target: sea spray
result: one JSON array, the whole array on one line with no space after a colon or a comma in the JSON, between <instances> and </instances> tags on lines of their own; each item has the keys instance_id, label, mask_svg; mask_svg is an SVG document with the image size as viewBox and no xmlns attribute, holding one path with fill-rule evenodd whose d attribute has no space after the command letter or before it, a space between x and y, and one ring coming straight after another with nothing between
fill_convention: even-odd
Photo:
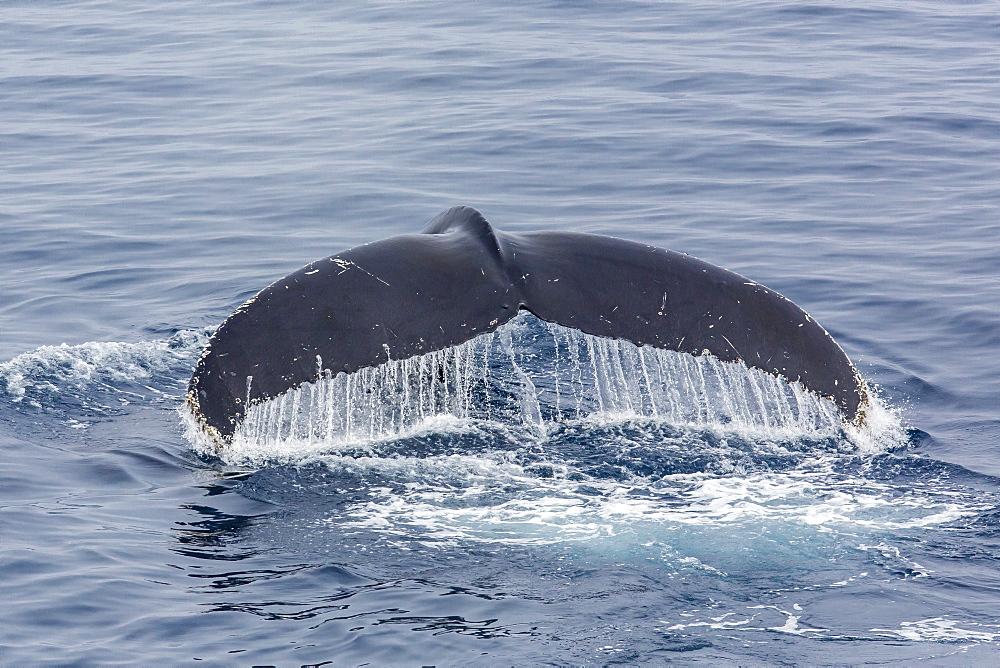
<instances>
[{"instance_id":1,"label":"sea spray","mask_svg":"<svg viewBox=\"0 0 1000 668\"><path fill-rule=\"evenodd\" d=\"M101 414L133 401L174 401L182 394L187 372L200 350L204 347L210 334L208 329L181 330L164 339L132 342L91 342L43 346L0 363L0 397L17 411L65 412L71 408Z\"/></svg>"}]
</instances>

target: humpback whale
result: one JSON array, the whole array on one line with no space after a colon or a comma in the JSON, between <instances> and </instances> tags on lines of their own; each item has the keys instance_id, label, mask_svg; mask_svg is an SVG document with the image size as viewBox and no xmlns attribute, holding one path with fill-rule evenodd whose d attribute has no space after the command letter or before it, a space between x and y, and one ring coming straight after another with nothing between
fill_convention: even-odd
<instances>
[{"instance_id":1,"label":"humpback whale","mask_svg":"<svg viewBox=\"0 0 1000 668\"><path fill-rule=\"evenodd\" d=\"M836 403L846 423L861 424L869 400L865 384L844 352L822 326L787 298L745 277L685 254L612 237L564 231L509 233L497 231L473 208L458 205L435 216L419 234L407 234L359 246L312 263L266 287L227 318L210 339L190 379L186 400L199 425L221 447L230 441L250 407L313 380L455 346L504 325L523 308L539 318L595 336L628 340L635 344L740 362L795 383Z\"/></svg>"}]
</instances>

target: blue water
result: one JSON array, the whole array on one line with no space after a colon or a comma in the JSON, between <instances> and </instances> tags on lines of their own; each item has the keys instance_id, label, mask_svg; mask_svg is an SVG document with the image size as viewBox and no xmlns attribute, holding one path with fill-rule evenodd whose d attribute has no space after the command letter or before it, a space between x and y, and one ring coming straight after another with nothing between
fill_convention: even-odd
<instances>
[{"instance_id":1,"label":"blue water","mask_svg":"<svg viewBox=\"0 0 1000 668\"><path fill-rule=\"evenodd\" d=\"M775 2L480 3L4 2L0 13L0 665L327 665L886 664L992 664L1000 660L1000 16L992 2ZM475 206L501 230L571 230L604 233L679 250L739 272L789 296L827 328L884 398L886 430L864 443L840 433L742 432L653 418L601 416L522 424L442 418L392 438L331 443L263 443L241 453L207 455L187 435L178 408L195 360L214 327L255 291L308 262L360 243L408 232L454 203Z\"/></svg>"}]
</instances>

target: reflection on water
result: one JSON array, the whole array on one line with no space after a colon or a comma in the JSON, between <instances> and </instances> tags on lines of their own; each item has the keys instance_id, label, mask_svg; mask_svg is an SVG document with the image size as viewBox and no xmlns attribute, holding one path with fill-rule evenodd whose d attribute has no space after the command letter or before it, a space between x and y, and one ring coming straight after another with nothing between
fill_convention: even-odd
<instances>
[{"instance_id":1,"label":"reflection on water","mask_svg":"<svg viewBox=\"0 0 1000 668\"><path fill-rule=\"evenodd\" d=\"M180 547L175 547L174 551L188 557L218 561L237 561L253 557L258 553L254 551L241 546L246 534L258 516L242 516L229 514L210 506L191 504L183 504L180 509L195 513L202 519L186 522L175 522L174 533ZM206 488L207 497L227 492L225 487L216 485Z\"/></svg>"},{"instance_id":2,"label":"reflection on water","mask_svg":"<svg viewBox=\"0 0 1000 668\"><path fill-rule=\"evenodd\" d=\"M211 599L201 606L208 613L244 613L271 622L315 620L311 629L336 625L343 627L339 632L355 633L383 625L398 625L419 633L464 635L483 639L539 636L539 631L525 622L503 623L497 618L477 618L470 615L446 614L428 614L435 606L450 610L455 596L489 602L503 601L508 594L489 590L496 584L486 584L486 590L418 577L377 579L358 575L358 568L329 563L282 563L286 557L277 550L272 568L206 570L203 565L187 562L187 576L199 583L188 587L192 593ZM256 522L281 522L281 513L251 516L233 515L207 505L184 505L182 509L203 519L176 523L175 537L179 545L173 551L185 557L211 563L239 561L253 556L265 560L269 548L256 549L248 546L259 542L251 533ZM203 486L207 496L230 493L233 489L222 485ZM404 607L386 606L384 601L395 598L410 602Z\"/></svg>"}]
</instances>

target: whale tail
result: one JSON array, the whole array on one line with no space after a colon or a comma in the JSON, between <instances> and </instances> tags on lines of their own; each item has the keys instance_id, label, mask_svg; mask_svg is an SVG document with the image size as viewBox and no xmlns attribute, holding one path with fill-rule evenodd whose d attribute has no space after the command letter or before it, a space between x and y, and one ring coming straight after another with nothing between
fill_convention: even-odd
<instances>
[{"instance_id":1,"label":"whale tail","mask_svg":"<svg viewBox=\"0 0 1000 668\"><path fill-rule=\"evenodd\" d=\"M476 209L455 206L432 219L420 234L403 235L353 248L310 264L270 285L235 311L216 331L198 362L188 388L187 402L203 429L221 446L230 440L251 406L325 375L361 369L454 346L503 325L524 308L541 319L590 334L697 355L710 354L724 361L737 361L801 385L835 402L847 422L861 423L868 400L866 387L842 349L818 323L787 298L742 276L684 254L611 237L569 232L503 233L495 230Z\"/></svg>"}]
</instances>

